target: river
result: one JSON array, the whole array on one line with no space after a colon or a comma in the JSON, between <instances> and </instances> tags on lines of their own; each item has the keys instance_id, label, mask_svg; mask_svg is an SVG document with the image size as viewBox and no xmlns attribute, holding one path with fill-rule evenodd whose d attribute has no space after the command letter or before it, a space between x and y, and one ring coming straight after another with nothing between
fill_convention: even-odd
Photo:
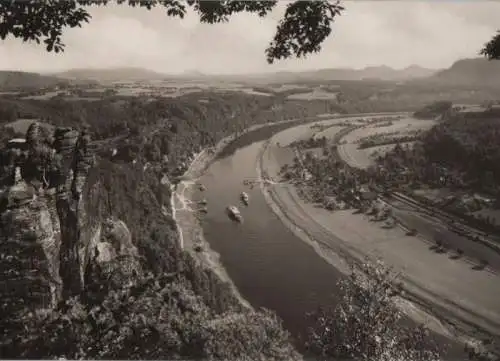
<instances>
[{"instance_id":1,"label":"river","mask_svg":"<svg viewBox=\"0 0 500 361\"><path fill-rule=\"evenodd\" d=\"M228 273L244 297L255 307L264 307L274 310L284 320L285 326L295 335L300 335L306 324L305 313L317 307L317 299L325 300L332 296L340 273L317 256L313 249L296 237L281 222L268 206L258 186L250 190L242 184L245 179L256 179L257 154L263 142L261 141L238 150L232 155L214 163L202 179L202 183L207 186L206 197L210 206L210 211L203 223L205 237L215 251L221 255L221 260ZM239 204L239 194L244 190L250 195L250 207L239 207L244 219L243 225L229 221L224 208L229 204Z\"/></svg>"},{"instance_id":2,"label":"river","mask_svg":"<svg viewBox=\"0 0 500 361\"><path fill-rule=\"evenodd\" d=\"M224 267L244 298L257 308L264 307L275 311L284 324L301 346L308 323L305 315L322 305L335 303L336 284L342 274L317 254L314 249L294 235L279 219L268 206L258 185L251 189L243 184L244 180L256 179L257 158L264 141L277 131L276 129L262 129L256 132L249 133L232 143L208 169L200 181L208 188L203 192L197 191L194 195L195 199L207 198L210 212L203 218L202 224L205 237L212 249L218 253ZM238 206L245 220L242 224L231 222L225 212L225 208L231 204ZM240 205L239 196L242 191L246 191L250 197L250 207ZM462 356L455 348L447 358Z\"/></svg>"}]
</instances>

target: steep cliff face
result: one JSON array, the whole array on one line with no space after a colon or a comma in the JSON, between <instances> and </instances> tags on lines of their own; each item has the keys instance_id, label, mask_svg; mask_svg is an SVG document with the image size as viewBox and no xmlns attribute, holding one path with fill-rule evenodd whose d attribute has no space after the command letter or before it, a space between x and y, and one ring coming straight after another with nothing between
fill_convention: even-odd
<instances>
[{"instance_id":1,"label":"steep cliff face","mask_svg":"<svg viewBox=\"0 0 500 361\"><path fill-rule=\"evenodd\" d=\"M124 223L117 219L103 220L88 214L84 194L88 172L95 162L94 154L88 133L67 128L58 128L51 134L35 122L28 130L25 139L11 140L0 156L0 283L2 290L0 297L0 313L10 314L28 305L35 308L54 308L60 300L80 293L91 279L85 276L91 266L120 267L137 273L141 272L137 251L132 242L129 230Z\"/></svg>"}]
</instances>

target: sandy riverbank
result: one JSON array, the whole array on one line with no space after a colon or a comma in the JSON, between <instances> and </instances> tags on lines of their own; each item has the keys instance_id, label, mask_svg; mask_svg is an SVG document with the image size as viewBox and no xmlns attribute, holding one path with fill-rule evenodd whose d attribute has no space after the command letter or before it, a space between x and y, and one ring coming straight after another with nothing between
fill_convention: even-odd
<instances>
[{"instance_id":1,"label":"sandy riverbank","mask_svg":"<svg viewBox=\"0 0 500 361\"><path fill-rule=\"evenodd\" d=\"M206 149L197 154L182 177L183 180L179 183L176 190L172 192L171 200L172 212L172 217L176 223L178 229L179 241L182 249L188 252L203 265L204 268L212 270L222 281L230 285L233 292L239 300L241 305L250 310L254 308L243 298L227 273L220 260L219 254L210 248L210 246L203 236L203 230L198 217L198 212L193 212L190 207L197 207L191 203L191 198L194 188L197 184L197 180L204 172L214 160L219 152L236 137L229 136L221 140L210 152ZM202 247L202 251L196 251L194 247L198 245Z\"/></svg>"},{"instance_id":2,"label":"sandy riverbank","mask_svg":"<svg viewBox=\"0 0 500 361\"><path fill-rule=\"evenodd\" d=\"M463 336L464 325L460 323L460 330L450 325L447 320L459 313L460 317L470 322L483 324L488 329L494 331L499 329L495 321L498 317L498 297L494 291L497 278L486 272L474 271L460 263L445 256L431 252L426 244L407 236L399 229L384 229L359 215L353 215L351 211L330 212L305 203L299 197L294 187L288 184L280 184L269 187L261 187L267 202L280 219L299 237L313 246L322 257L342 272L347 272L347 260L361 260L368 256L372 258L380 258L403 274L403 278L407 283L407 291L418 300L424 300L419 308L414 302L399 298L398 303L406 314L416 321L425 324L433 330L445 336L459 338L462 342L471 339ZM281 165L275 156L275 143L282 141L278 134L267 142L261 153L260 171L265 170L272 178L276 177ZM470 335L472 326L464 326ZM431 309L439 318L425 311Z\"/></svg>"}]
</instances>

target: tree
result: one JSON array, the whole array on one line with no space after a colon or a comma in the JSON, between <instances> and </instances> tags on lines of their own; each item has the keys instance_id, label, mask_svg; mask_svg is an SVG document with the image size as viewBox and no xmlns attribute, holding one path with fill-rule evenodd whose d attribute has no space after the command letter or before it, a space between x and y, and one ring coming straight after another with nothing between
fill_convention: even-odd
<instances>
[{"instance_id":1,"label":"tree","mask_svg":"<svg viewBox=\"0 0 500 361\"><path fill-rule=\"evenodd\" d=\"M400 292L396 275L380 262L375 264L367 262L361 265L357 271L353 269L349 276L339 282L341 293L339 301L334 308L317 310L312 316L314 323L310 330L309 345L312 351L323 356L341 359L351 359L367 361L398 360L414 361L421 360L429 361L439 359L435 348L426 341L426 330L420 326L413 328L403 328L399 323L401 313L395 304L394 299Z\"/></svg>"},{"instance_id":2,"label":"tree","mask_svg":"<svg viewBox=\"0 0 500 361\"><path fill-rule=\"evenodd\" d=\"M0 2L0 36L3 40L9 35L27 41L43 42L49 52L63 52L65 45L62 40L63 29L69 27L81 27L83 23L88 23L91 17L85 8L89 6L107 5L109 0L83 0L63 1L53 0L39 1L14 0ZM269 63L294 56L302 57L321 51L321 45L331 32L331 26L336 16L340 15L343 9L338 0L332 2L325 0L318 1L295 1L287 5L284 16L279 23L274 37L266 51L266 56ZM185 15L188 7L193 9L199 16L202 23L214 24L228 21L231 15L243 12L255 13L262 17L266 16L277 4L277 0L253 1L225 0L221 1L207 0L127 0L117 0L116 3L144 7L149 10L155 7L160 6L165 8L167 16L177 17L182 19Z\"/></svg>"},{"instance_id":3,"label":"tree","mask_svg":"<svg viewBox=\"0 0 500 361\"><path fill-rule=\"evenodd\" d=\"M50 0L41 1L33 0L13 0L0 2L0 37L3 41L8 35L28 41L43 42L49 52L63 52L65 45L61 38L64 27L81 27L83 23L88 23L91 17L84 7L107 5L110 0L70 0L66 1ZM283 18L278 25L275 35L266 50L267 63L292 57L305 57L310 54L319 52L322 44L332 31L331 26L334 20L344 9L340 4L340 0L329 1L325 0L309 1L297 0L288 4ZM250 1L228 0L115 0L117 4L127 4L133 7L139 6L149 9L159 6L164 7L168 16L183 18L188 8L193 8L198 14L202 23L216 23L227 22L232 14L244 12L255 13L264 18L277 4L278 0L254 0ZM500 60L500 31L481 49L480 54L490 59Z\"/></svg>"},{"instance_id":4,"label":"tree","mask_svg":"<svg viewBox=\"0 0 500 361\"><path fill-rule=\"evenodd\" d=\"M11 332L0 340L0 351L3 357L50 358L64 357L70 359L190 359L213 360L300 360L300 356L289 343L289 335L282 327L276 316L269 312L258 312L251 311L239 312L229 311L218 315L204 303L202 299L186 286L178 274L166 274L157 276L149 275L132 281L125 285L110 288L105 278L83 297L68 299L54 312L39 311L26 313L15 325L16 332Z\"/></svg>"},{"instance_id":5,"label":"tree","mask_svg":"<svg viewBox=\"0 0 500 361\"><path fill-rule=\"evenodd\" d=\"M490 60L500 60L500 31L498 31L496 35L488 42L484 45L483 49L480 51L480 55L484 56Z\"/></svg>"}]
</instances>

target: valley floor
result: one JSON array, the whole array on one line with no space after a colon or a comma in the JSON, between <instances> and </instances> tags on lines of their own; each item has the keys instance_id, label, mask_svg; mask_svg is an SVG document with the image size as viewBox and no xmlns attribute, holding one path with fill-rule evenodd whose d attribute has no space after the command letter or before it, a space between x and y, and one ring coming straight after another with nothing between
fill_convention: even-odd
<instances>
[{"instance_id":1,"label":"valley floor","mask_svg":"<svg viewBox=\"0 0 500 361\"><path fill-rule=\"evenodd\" d=\"M429 245L416 237L407 236L400 228L383 229L377 223L369 222L366 216L352 214L352 210L331 212L300 200L295 187L289 184L279 183L262 189L271 207L297 235L313 245L325 259L341 270L347 270L345 260L353 259L362 260L366 257L382 259L387 265L393 267L396 272L401 272L409 299L420 302L422 307L403 299L399 301L405 312L417 321L424 323L433 330L448 337L466 334L475 336L478 327L490 334L500 335L500 295L497 291L499 279L494 273L474 270L465 260L450 259L446 254L440 254L429 250ZM271 139L263 151L261 166L271 178L276 180L281 166L291 161L293 154L291 149L282 147L290 140L290 130L278 134ZM459 336L464 341L468 338Z\"/></svg>"}]
</instances>

